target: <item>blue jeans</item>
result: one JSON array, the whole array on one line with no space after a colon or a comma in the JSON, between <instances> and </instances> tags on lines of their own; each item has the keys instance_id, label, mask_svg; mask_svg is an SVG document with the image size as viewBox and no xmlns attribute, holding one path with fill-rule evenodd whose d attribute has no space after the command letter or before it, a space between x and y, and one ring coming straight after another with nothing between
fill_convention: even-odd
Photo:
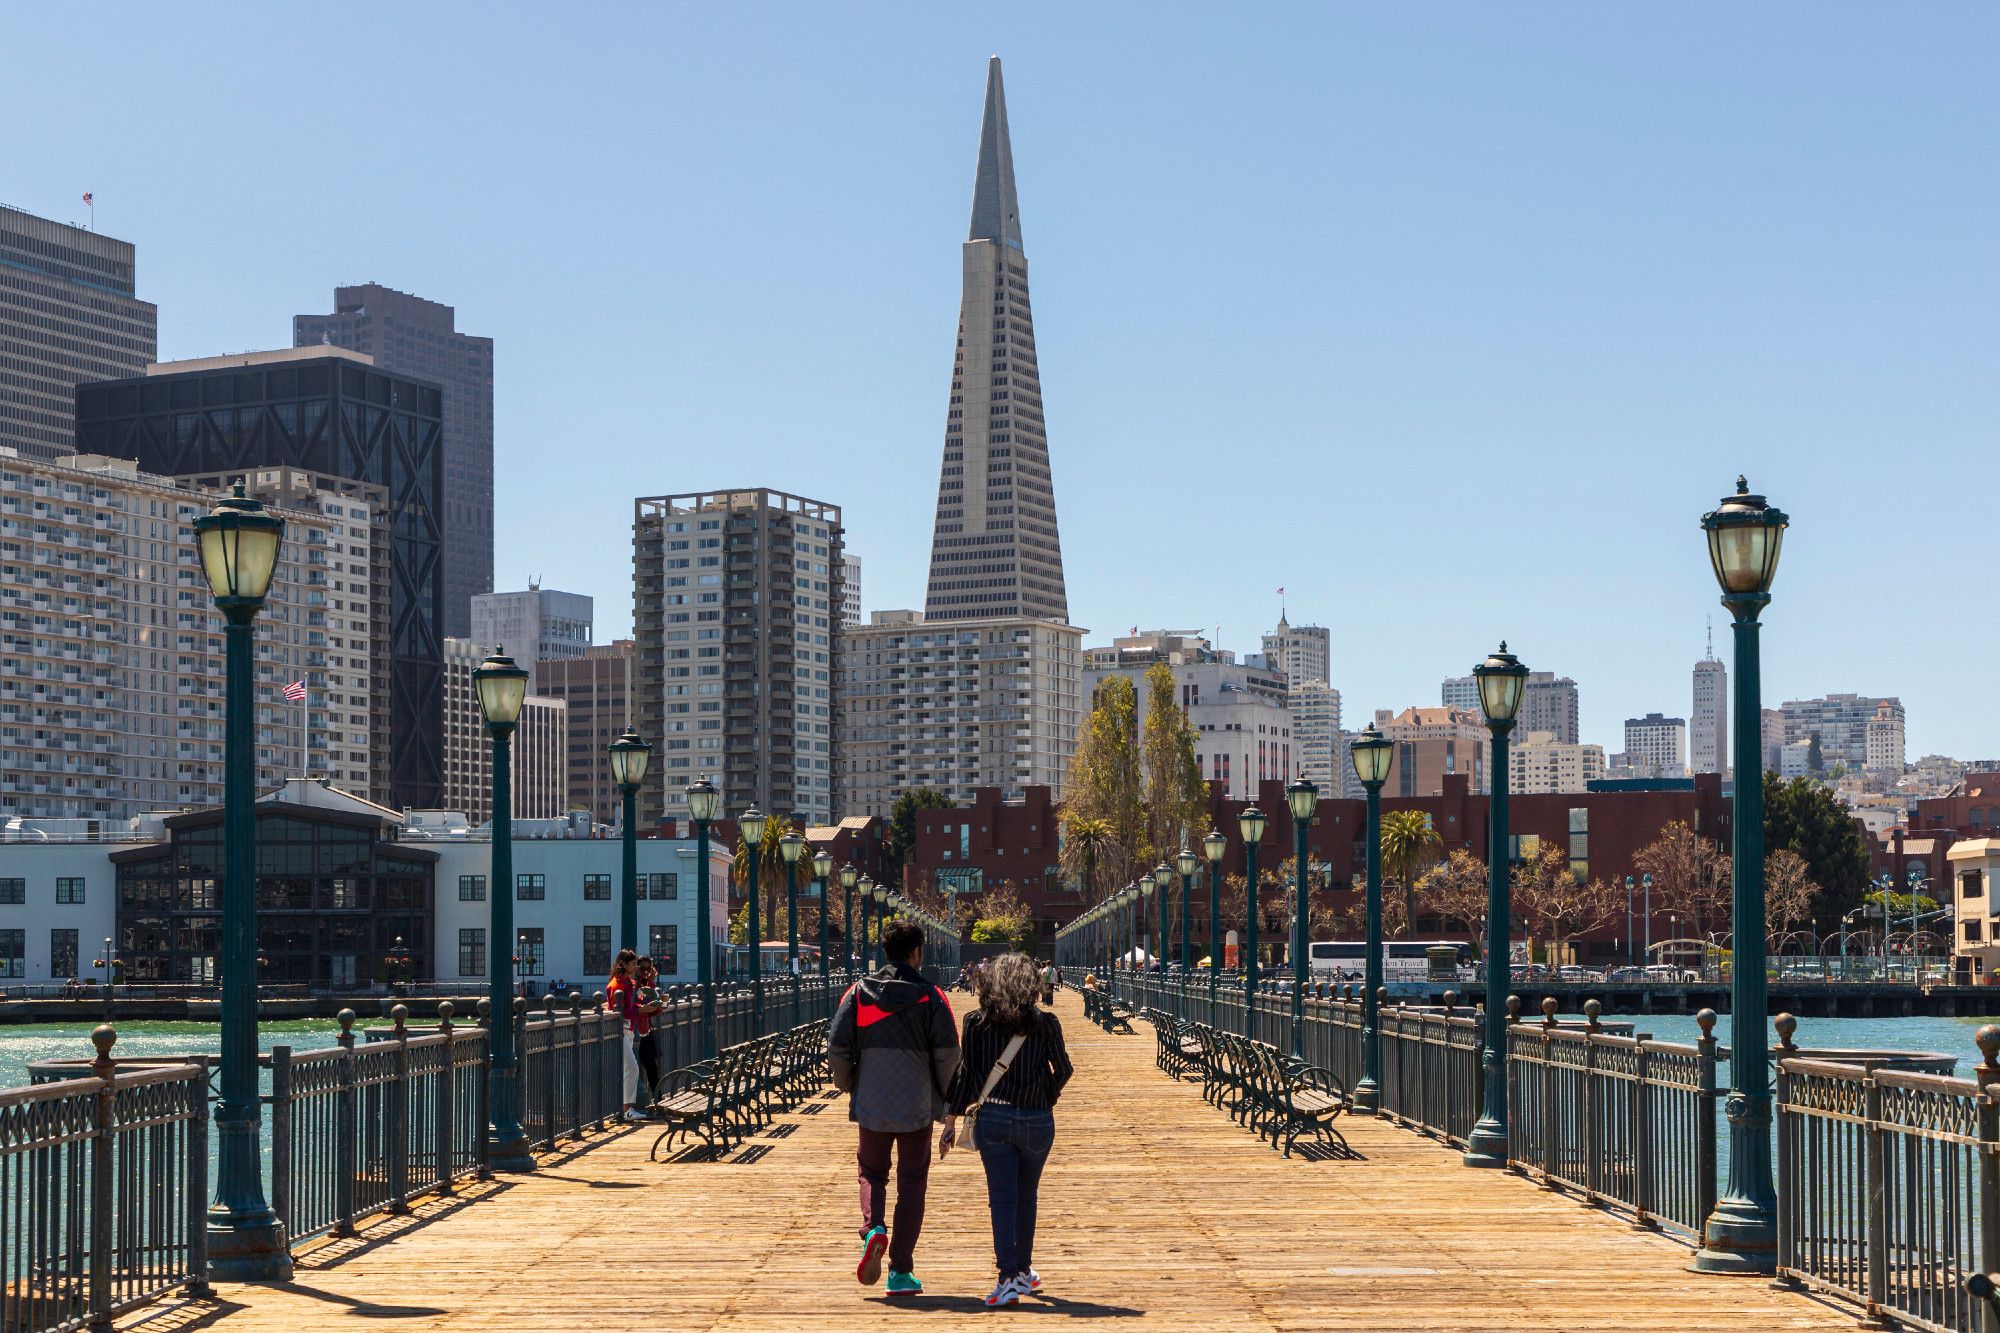
<instances>
[{"instance_id":1,"label":"blue jeans","mask_svg":"<svg viewBox=\"0 0 2000 1333\"><path fill-rule=\"evenodd\" d=\"M1054 1119L1050 1110L1028 1110L1005 1105L986 1105L978 1114L976 1133L986 1177L997 1270L1003 1277L1030 1271L1036 1224L1039 1181L1054 1141Z\"/></svg>"}]
</instances>

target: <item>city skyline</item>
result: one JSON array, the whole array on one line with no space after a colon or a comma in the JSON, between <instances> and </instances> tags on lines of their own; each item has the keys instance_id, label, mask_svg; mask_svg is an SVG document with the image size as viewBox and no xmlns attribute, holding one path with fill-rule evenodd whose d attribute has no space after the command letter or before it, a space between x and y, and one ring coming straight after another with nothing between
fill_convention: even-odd
<instances>
[{"instance_id":1,"label":"city skyline","mask_svg":"<svg viewBox=\"0 0 2000 1333\"><path fill-rule=\"evenodd\" d=\"M136 73L12 162L0 196L43 217L81 219L80 191L96 191L99 229L138 247L139 299L157 304L166 359L280 345L293 312L324 307L328 283L369 278L448 302L509 351L496 379L497 588L522 588L531 572L601 599L601 639L622 636L630 550L616 537L629 496L667 488L661 448L709 453L705 486L751 481L728 456L756 447L759 469L842 505L870 561L870 608L918 604L936 435L936 376L954 266L936 259L934 236L964 226L963 155L977 133L964 91L993 50L1008 60L1015 141L1033 198L1046 386L1060 425L1070 618L1102 640L1126 624L1193 624L1243 652L1275 621L1280 583L1303 618L1334 626L1335 681L1353 717L1421 702L1506 636L1528 664L1580 682L1585 739L1608 740L1621 717L1681 711L1714 593L1695 522L1740 471L1795 518L1765 632L1767 698L1893 693L1909 708L1908 755L2000 753L2000 723L1979 714L1964 667L1994 636L1976 624L1948 655L1886 635L1857 663L1847 610L1901 596L1908 554L1858 478L1891 455L1905 470L1962 468L1992 431L1976 350L1989 346L1996 266L1976 236L1995 186L1976 169L1975 17L1867 19L1813 33L1752 13L1729 51L1669 18L1610 14L1505 24L1350 14L1260 25L1036 33L1036 24L938 19L897 34L887 24L805 21L750 57L724 15L682 25L714 69L682 68L663 106L634 121L648 135L709 99L722 109L667 138L664 184L622 172L594 141L560 161L558 136L626 113L616 78L597 79L577 112L536 128L472 80L530 34L504 24L447 58L448 15L419 17L380 77L433 61L437 80L408 94L460 161L424 162L432 218L394 231L358 224L379 197L321 198L308 218L274 197L217 204L115 129L143 105L167 134L227 121L321 47L358 60L364 48L333 26L252 21L204 59L273 40L292 58L176 100ZM1359 501L1396 494L1422 482L1426 515L1390 559L1348 531ZM583 238L614 213L671 241L652 274L603 263ZM1553 481L1568 521L1507 525L1511 583L1494 589L1473 537L1487 517L1547 504ZM809 200L845 262L808 275L767 261ZM1 59L0 104L21 113L77 72L65 57L30 70ZM106 37L111 51L185 44L171 24L138 16ZM1700 108L1648 104L1655 63L1709 90ZM1975 488L1943 488L1926 529L1971 529ZM19 49L67 50L59 15L29 15ZM666 395L608 387L663 357L676 371ZM1343 631L1359 613L1397 624L1395 653ZM496 187L478 177L517 149L541 169ZM575 51L549 30L551 79L576 83ZM589 465L551 470L543 460L587 438ZM385 165L375 186L416 190L412 165ZM819 121L798 145L778 142L805 105ZM522 210L523 238L472 220ZM337 132L357 150L384 131L358 124ZM859 485L855 458L887 458Z\"/></svg>"}]
</instances>

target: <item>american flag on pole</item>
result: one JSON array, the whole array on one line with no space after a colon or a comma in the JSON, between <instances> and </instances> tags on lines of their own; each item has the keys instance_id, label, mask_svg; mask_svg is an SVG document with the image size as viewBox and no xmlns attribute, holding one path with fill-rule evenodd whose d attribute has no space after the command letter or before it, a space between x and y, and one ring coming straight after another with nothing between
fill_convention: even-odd
<instances>
[{"instance_id":1,"label":"american flag on pole","mask_svg":"<svg viewBox=\"0 0 2000 1333\"><path fill-rule=\"evenodd\" d=\"M83 202L88 206L94 206L93 193L86 191L81 196Z\"/></svg>"},{"instance_id":2,"label":"american flag on pole","mask_svg":"<svg viewBox=\"0 0 2000 1333\"><path fill-rule=\"evenodd\" d=\"M303 702L307 695L307 688L304 680L288 683L284 688L283 693L286 700L290 702Z\"/></svg>"}]
</instances>

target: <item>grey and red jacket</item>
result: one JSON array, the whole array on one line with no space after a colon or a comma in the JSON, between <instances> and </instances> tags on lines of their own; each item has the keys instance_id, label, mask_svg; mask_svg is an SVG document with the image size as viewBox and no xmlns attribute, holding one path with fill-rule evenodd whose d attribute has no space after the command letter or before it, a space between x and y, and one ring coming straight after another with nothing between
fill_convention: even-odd
<instances>
[{"instance_id":1,"label":"grey and red jacket","mask_svg":"<svg viewBox=\"0 0 2000 1333\"><path fill-rule=\"evenodd\" d=\"M886 1134L924 1130L944 1116L944 1095L960 1062L957 1027L943 991L905 964L888 964L855 984L844 995L829 1030L827 1052L830 1073L837 1088L849 1093L849 1117L865 1128Z\"/></svg>"}]
</instances>

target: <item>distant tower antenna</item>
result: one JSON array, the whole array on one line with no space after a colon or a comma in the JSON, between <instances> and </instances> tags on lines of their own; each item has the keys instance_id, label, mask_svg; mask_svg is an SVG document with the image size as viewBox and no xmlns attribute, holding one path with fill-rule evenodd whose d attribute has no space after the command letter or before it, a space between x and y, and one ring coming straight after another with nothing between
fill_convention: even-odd
<instances>
[{"instance_id":1,"label":"distant tower antenna","mask_svg":"<svg viewBox=\"0 0 2000 1333\"><path fill-rule=\"evenodd\" d=\"M1707 643L1705 660L1712 661L1716 660L1713 652L1712 615L1704 617L1707 625Z\"/></svg>"}]
</instances>

